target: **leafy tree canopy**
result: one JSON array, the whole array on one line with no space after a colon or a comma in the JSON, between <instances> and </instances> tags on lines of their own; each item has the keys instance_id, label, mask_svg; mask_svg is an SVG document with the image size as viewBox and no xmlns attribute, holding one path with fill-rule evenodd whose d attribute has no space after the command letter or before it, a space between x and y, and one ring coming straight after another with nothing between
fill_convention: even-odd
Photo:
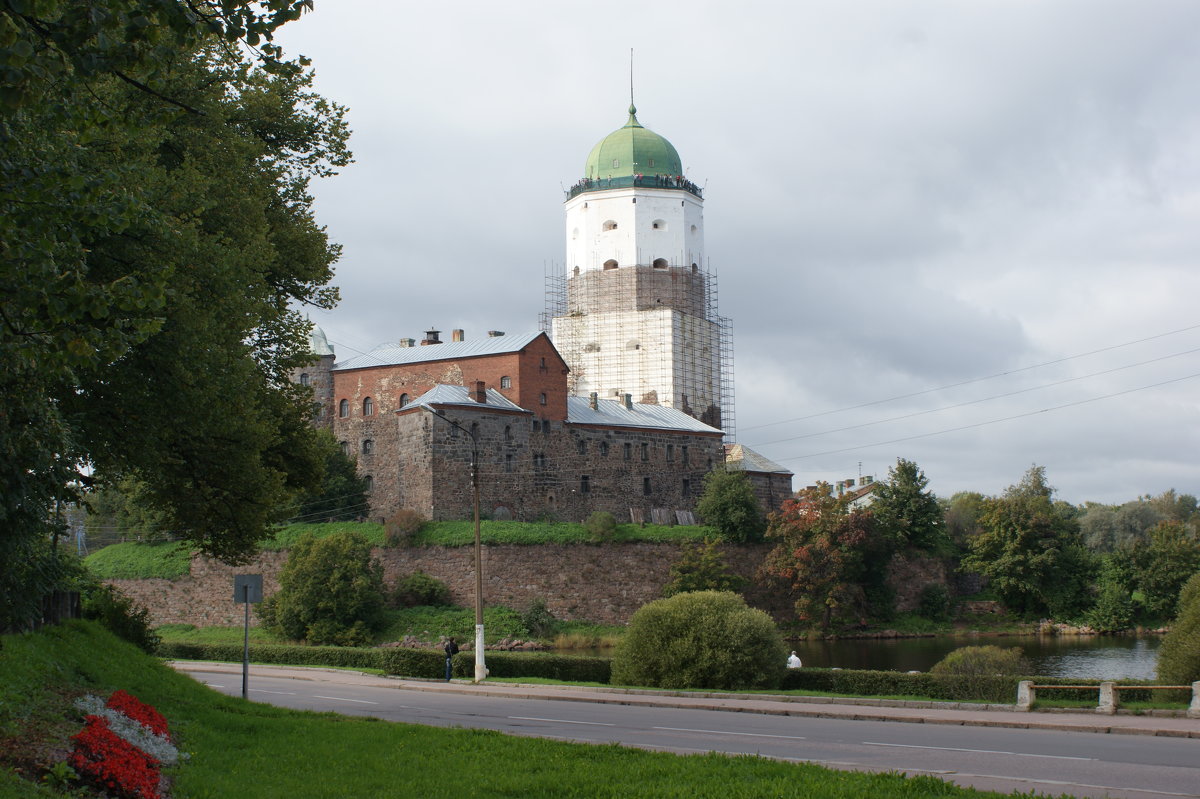
<instances>
[{"instance_id":1,"label":"leafy tree canopy","mask_svg":"<svg viewBox=\"0 0 1200 799\"><path fill-rule=\"evenodd\" d=\"M303 522L351 521L366 515L369 507L366 478L358 474L355 460L343 452L337 440L330 431L320 430L317 434L317 445L323 468L323 478L318 488L303 494L292 516L292 521Z\"/></svg>"},{"instance_id":2,"label":"leafy tree canopy","mask_svg":"<svg viewBox=\"0 0 1200 799\"><path fill-rule=\"evenodd\" d=\"M871 507L880 535L890 540L895 550L914 549L930 553L947 554L952 547L947 534L943 510L934 494L926 490L928 479L915 462L900 458L889 471L889 477L875 489L875 499Z\"/></svg>"},{"instance_id":3,"label":"leafy tree canopy","mask_svg":"<svg viewBox=\"0 0 1200 799\"><path fill-rule=\"evenodd\" d=\"M719 469L710 472L705 476L703 493L697 504L697 510L705 524L715 529L725 540L740 543L761 541L766 524L749 478L742 471L728 471Z\"/></svg>"},{"instance_id":4,"label":"leafy tree canopy","mask_svg":"<svg viewBox=\"0 0 1200 799\"><path fill-rule=\"evenodd\" d=\"M245 558L298 491L316 483L320 460L308 422L311 398L288 380L289 371L307 360L307 324L295 305L333 306L337 292L327 287L338 251L312 217L308 183L349 162L344 110L311 92L311 72L284 60L268 39L281 24L299 15L308 2L133 0L0 2L0 244L0 450L0 562L24 556L53 528L47 508L76 499L79 488L134 477L144 485L148 505L203 552L233 561ZM47 582L17 582L6 574L0 581L5 599Z\"/></svg>"}]
</instances>

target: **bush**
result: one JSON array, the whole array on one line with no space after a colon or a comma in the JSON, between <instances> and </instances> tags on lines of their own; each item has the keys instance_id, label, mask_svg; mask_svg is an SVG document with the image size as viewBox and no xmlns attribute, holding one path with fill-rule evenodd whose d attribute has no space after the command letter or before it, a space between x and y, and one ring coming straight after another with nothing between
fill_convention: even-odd
<instances>
[{"instance_id":1,"label":"bush","mask_svg":"<svg viewBox=\"0 0 1200 799\"><path fill-rule=\"evenodd\" d=\"M382 570L378 562L371 558L371 544L365 537L356 533L342 533L322 539L305 536L295 545L280 575L281 589L260 613L272 618L274 630L285 637L317 644L360 645L370 641L373 632L382 626L384 598Z\"/></svg>"},{"instance_id":2,"label":"bush","mask_svg":"<svg viewBox=\"0 0 1200 799\"><path fill-rule=\"evenodd\" d=\"M608 658L538 653L512 652L486 652L485 659L490 677L518 678L523 677L550 679L573 682L584 682L609 683L611 674L611 662ZM465 669L461 676L473 676L474 660L473 653L466 653Z\"/></svg>"},{"instance_id":3,"label":"bush","mask_svg":"<svg viewBox=\"0 0 1200 799\"><path fill-rule=\"evenodd\" d=\"M427 521L422 515L413 510L402 508L385 522L385 539L388 546L407 546L411 544L414 538Z\"/></svg>"},{"instance_id":4,"label":"bush","mask_svg":"<svg viewBox=\"0 0 1200 799\"><path fill-rule=\"evenodd\" d=\"M545 638L554 634L558 625L558 621L549 611L544 600L539 597L534 600L526 611L522 614L521 619L529 635L538 638Z\"/></svg>"},{"instance_id":5,"label":"bush","mask_svg":"<svg viewBox=\"0 0 1200 799\"><path fill-rule=\"evenodd\" d=\"M783 678L782 688L786 690L802 690L864 697L869 696L907 696L949 701L980 701L1010 704L1015 702L1019 677L1013 676L978 678L969 684L950 681L928 673L909 673L890 671L853 670L804 668L787 670ZM1098 689L1078 692L1078 698L1095 701ZM1064 691L1057 691L1052 695L1056 699L1077 697ZM1054 680L1047 678L1037 678L1040 684L1053 684ZM1088 684L1088 681L1070 680L1069 684Z\"/></svg>"},{"instance_id":6,"label":"bush","mask_svg":"<svg viewBox=\"0 0 1200 799\"><path fill-rule=\"evenodd\" d=\"M601 541L607 541L612 539L617 527L616 519L613 514L605 511L598 511L591 514L584 523L585 528L594 539Z\"/></svg>"},{"instance_id":7,"label":"bush","mask_svg":"<svg viewBox=\"0 0 1200 799\"><path fill-rule=\"evenodd\" d=\"M84 590L82 598L82 612L85 619L97 620L113 634L137 646L148 653L154 653L160 642L158 634L152 629L148 610L136 604L116 588L108 585L91 585Z\"/></svg>"},{"instance_id":8,"label":"bush","mask_svg":"<svg viewBox=\"0 0 1200 799\"><path fill-rule=\"evenodd\" d=\"M777 686L784 670L787 654L781 635L767 613L748 607L739 595L728 592L701 591L681 594L646 604L632 616L626 636L618 646L612 665L612 682L622 684L669 688L768 688Z\"/></svg>"},{"instance_id":9,"label":"bush","mask_svg":"<svg viewBox=\"0 0 1200 799\"><path fill-rule=\"evenodd\" d=\"M663 596L668 597L685 592L706 590L738 592L748 583L746 579L731 572L725 562L715 539L706 538L701 545L686 540L682 545L680 557L670 568L670 581L663 589Z\"/></svg>"},{"instance_id":10,"label":"bush","mask_svg":"<svg viewBox=\"0 0 1200 799\"><path fill-rule=\"evenodd\" d=\"M926 585L922 590L919 598L918 615L932 621L948 621L951 616L951 598L949 590L944 584L938 583Z\"/></svg>"},{"instance_id":11,"label":"bush","mask_svg":"<svg viewBox=\"0 0 1200 799\"><path fill-rule=\"evenodd\" d=\"M930 669L930 673L948 697L956 699L969 699L990 694L998 683L1007 684L1009 678L1022 673L1024 664L1021 650L1017 648L1005 648L990 645L963 647L955 650Z\"/></svg>"},{"instance_id":12,"label":"bush","mask_svg":"<svg viewBox=\"0 0 1200 799\"><path fill-rule=\"evenodd\" d=\"M390 649L373 649L345 647L252 644L249 648L250 661L260 663L368 669L383 669L387 653L394 651ZM203 660L227 662L241 662L243 658L243 643L223 644L180 642L165 642L158 645L155 653L163 658L186 660Z\"/></svg>"},{"instance_id":13,"label":"bush","mask_svg":"<svg viewBox=\"0 0 1200 799\"><path fill-rule=\"evenodd\" d=\"M766 521L762 514L752 485L744 472L717 470L709 471L704 480L704 490L697 504L697 511L706 525L712 527L727 541L738 543L761 541L766 530Z\"/></svg>"},{"instance_id":14,"label":"bush","mask_svg":"<svg viewBox=\"0 0 1200 799\"><path fill-rule=\"evenodd\" d=\"M392 594L391 603L393 607L444 606L450 604L450 592L446 583L419 570L398 581Z\"/></svg>"},{"instance_id":15,"label":"bush","mask_svg":"<svg viewBox=\"0 0 1200 799\"><path fill-rule=\"evenodd\" d=\"M1200 680L1200 573L1196 573L1186 582L1180 592L1178 604L1179 611L1160 647L1158 657L1158 680L1165 684L1186 684Z\"/></svg>"}]
</instances>

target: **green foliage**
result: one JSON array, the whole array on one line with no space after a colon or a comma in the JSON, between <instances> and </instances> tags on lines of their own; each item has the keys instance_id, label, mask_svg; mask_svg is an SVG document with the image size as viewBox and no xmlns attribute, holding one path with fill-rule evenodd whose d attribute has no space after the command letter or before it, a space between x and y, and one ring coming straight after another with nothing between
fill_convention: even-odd
<instances>
[{"instance_id":1,"label":"green foliage","mask_svg":"<svg viewBox=\"0 0 1200 799\"><path fill-rule=\"evenodd\" d=\"M27 630L41 618L43 596L59 590L73 590L79 587L83 571L78 558L50 538L24 537L13 530L0 528L0 620L0 632Z\"/></svg>"},{"instance_id":2,"label":"green foliage","mask_svg":"<svg viewBox=\"0 0 1200 799\"><path fill-rule=\"evenodd\" d=\"M391 606L396 607L439 606L450 604L450 591L445 582L431 576L419 570L398 581L391 596Z\"/></svg>"},{"instance_id":3,"label":"green foliage","mask_svg":"<svg viewBox=\"0 0 1200 799\"><path fill-rule=\"evenodd\" d=\"M683 592L708 590L738 592L748 584L746 579L730 571L718 546L718 540L707 538L701 544L689 541L682 542L679 559L670 567L670 579L663 589L663 597L669 597Z\"/></svg>"},{"instance_id":4,"label":"green foliage","mask_svg":"<svg viewBox=\"0 0 1200 799\"><path fill-rule=\"evenodd\" d=\"M780 634L768 614L748 607L738 595L729 592L702 591L681 594L649 603L635 612L628 625L628 632L617 648L612 665L612 681L617 684L673 688L709 688L724 689L777 686L784 668L787 654Z\"/></svg>"},{"instance_id":5,"label":"green foliage","mask_svg":"<svg viewBox=\"0 0 1200 799\"><path fill-rule=\"evenodd\" d=\"M926 585L922 590L919 597L918 613L921 617L933 621L948 621L951 617L952 601L949 590L944 584L938 583Z\"/></svg>"},{"instance_id":6,"label":"green foliage","mask_svg":"<svg viewBox=\"0 0 1200 799\"><path fill-rule=\"evenodd\" d=\"M536 638L543 639L554 635L558 627L558 621L548 609L543 598L539 597L535 599L521 616L522 622L528 634Z\"/></svg>"},{"instance_id":7,"label":"green foliage","mask_svg":"<svg viewBox=\"0 0 1200 799\"><path fill-rule=\"evenodd\" d=\"M980 521L985 508L985 497L977 492L958 492L951 497L944 510L947 533L955 546L962 550L967 549L971 541L984 530Z\"/></svg>"},{"instance_id":8,"label":"green foliage","mask_svg":"<svg viewBox=\"0 0 1200 799\"><path fill-rule=\"evenodd\" d=\"M91 574L103 580L124 579L173 579L187 575L190 571L191 551L187 544L176 542L126 542L107 546L86 557L83 562Z\"/></svg>"},{"instance_id":9,"label":"green foliage","mask_svg":"<svg viewBox=\"0 0 1200 799\"><path fill-rule=\"evenodd\" d=\"M1050 612L1071 617L1085 608L1095 564L1079 541L1078 527L1052 500L1053 490L1046 482L1044 469L1035 465L1025 475L1020 483L1009 487L1002 497L986 500L981 520L984 530L970 542L970 552L963 560L963 567L989 577L993 588L1010 610L1026 617L1036 617Z\"/></svg>"},{"instance_id":10,"label":"green foliage","mask_svg":"<svg viewBox=\"0 0 1200 799\"><path fill-rule=\"evenodd\" d=\"M351 521L366 515L369 508L366 477L358 475L355 460L344 453L339 443L330 431L318 430L316 436L316 447L322 466L323 475L319 486L303 493L298 499L292 515L295 520L303 522L326 522Z\"/></svg>"},{"instance_id":11,"label":"green foliage","mask_svg":"<svg viewBox=\"0 0 1200 799\"><path fill-rule=\"evenodd\" d=\"M153 507L153 503L147 484L133 476L126 476L85 496L89 511L85 524L89 534L103 536L106 531L116 531L118 537L148 541L158 541L170 536L169 520L166 514Z\"/></svg>"},{"instance_id":12,"label":"green foliage","mask_svg":"<svg viewBox=\"0 0 1200 799\"><path fill-rule=\"evenodd\" d=\"M1149 531L1146 537L1120 549L1118 555L1128 563L1131 588L1141 593L1141 602L1148 617L1156 620L1169 618L1175 615L1177 598L1184 583L1200 569L1200 539L1187 524L1175 520L1164 520Z\"/></svg>"},{"instance_id":13,"label":"green foliage","mask_svg":"<svg viewBox=\"0 0 1200 799\"><path fill-rule=\"evenodd\" d=\"M928 479L915 462L900 458L889 471L888 479L877 486L870 508L876 520L879 535L890 542L893 552L911 549L934 554L949 554L953 548L946 530L944 513L934 494L926 490Z\"/></svg>"},{"instance_id":14,"label":"green foliage","mask_svg":"<svg viewBox=\"0 0 1200 799\"><path fill-rule=\"evenodd\" d=\"M1019 676L1005 676L979 677L968 680L935 676L929 672L912 674L892 671L805 668L789 670L784 674L782 688L786 690L802 690L848 696L866 696L923 698L946 701L974 701L1010 704L1015 701ZM1094 702L1097 689L1092 689L1085 694ZM1039 678L1038 683L1055 682L1051 678ZM1087 681L1074 680L1075 684L1086 684Z\"/></svg>"},{"instance_id":15,"label":"green foliage","mask_svg":"<svg viewBox=\"0 0 1200 799\"><path fill-rule=\"evenodd\" d=\"M389 650L357 647L293 645L250 643L250 660L255 663L344 668L383 669L383 654ZM223 662L241 662L243 655L243 645L241 641L226 643L201 643L167 640L157 646L156 653L159 657L181 660L203 660Z\"/></svg>"},{"instance_id":16,"label":"green foliage","mask_svg":"<svg viewBox=\"0 0 1200 799\"><path fill-rule=\"evenodd\" d=\"M486 652L486 662L490 678L538 678L574 682L597 683L610 683L611 662L608 658L528 652ZM458 675L464 677L473 676L473 654L470 653L468 666Z\"/></svg>"},{"instance_id":17,"label":"green foliage","mask_svg":"<svg viewBox=\"0 0 1200 799\"><path fill-rule=\"evenodd\" d=\"M596 511L590 515L584 523L584 527L595 540L602 541L611 540L616 530L617 525L615 517L611 513L604 511Z\"/></svg>"},{"instance_id":18,"label":"green foliage","mask_svg":"<svg viewBox=\"0 0 1200 799\"><path fill-rule=\"evenodd\" d=\"M1023 667L1022 651L1017 648L1004 648L989 645L962 647L953 651L930 669L930 674L949 698L967 699L991 695L998 685L1008 685L1013 677L1022 673Z\"/></svg>"},{"instance_id":19,"label":"green foliage","mask_svg":"<svg viewBox=\"0 0 1200 799\"><path fill-rule=\"evenodd\" d=\"M475 634L475 620L473 608L420 606L389 611L387 615L387 625L378 637L385 641L395 641L410 635L426 642L452 636L461 641L473 641ZM485 643L491 644L504 638L529 638L529 631L525 625L521 614L512 609L500 606L484 607Z\"/></svg>"},{"instance_id":20,"label":"green foliage","mask_svg":"<svg viewBox=\"0 0 1200 799\"><path fill-rule=\"evenodd\" d=\"M481 541L486 544L511 544L524 545L594 543L594 539L584 526L578 523L498 521L484 520L481 524ZM678 526L619 524L612 538L613 542L699 540L713 535L713 529L703 526ZM433 521L425 524L412 540L414 546L442 546L451 547L474 546L473 521Z\"/></svg>"},{"instance_id":21,"label":"green foliage","mask_svg":"<svg viewBox=\"0 0 1200 799\"><path fill-rule=\"evenodd\" d=\"M1187 581L1181 590L1178 601L1179 611L1159 649L1157 666L1159 680L1165 684L1188 684L1200 679L1200 571Z\"/></svg>"},{"instance_id":22,"label":"green foliage","mask_svg":"<svg viewBox=\"0 0 1200 799\"><path fill-rule=\"evenodd\" d=\"M1085 623L1096 631L1103 633L1117 632L1128 629L1133 626L1134 612L1134 603L1128 585L1128 572L1127 565L1123 559L1114 555L1102 556L1097 587L1098 595L1095 603L1084 617Z\"/></svg>"},{"instance_id":23,"label":"green foliage","mask_svg":"<svg viewBox=\"0 0 1200 799\"><path fill-rule=\"evenodd\" d=\"M353 533L345 533L322 539L303 537L293 548L280 576L280 589L265 612L273 616L272 625L288 638L319 644L357 645L369 642L373 633L382 626L384 595L382 570L378 562L372 559L370 543L363 536Z\"/></svg>"},{"instance_id":24,"label":"green foliage","mask_svg":"<svg viewBox=\"0 0 1200 799\"><path fill-rule=\"evenodd\" d=\"M153 653L160 642L160 638L150 625L150 618L148 610L138 605L113 586L95 584L82 593L83 618L98 621L112 633L136 646L147 653Z\"/></svg>"},{"instance_id":25,"label":"green foliage","mask_svg":"<svg viewBox=\"0 0 1200 799\"><path fill-rule=\"evenodd\" d=\"M865 555L872 551L873 519L869 511L851 510L844 498L834 498L827 483L801 491L796 500L785 501L780 511L771 517L767 538L779 542L764 562L764 570L769 574L786 580L797 598L795 604L797 616L801 623L827 630L838 624L855 621L865 623L867 610L867 600L861 583L867 574Z\"/></svg>"},{"instance_id":26,"label":"green foliage","mask_svg":"<svg viewBox=\"0 0 1200 799\"><path fill-rule=\"evenodd\" d=\"M717 531L724 540L736 543L747 543L761 540L766 528L766 523L749 479L744 472L716 469L705 475L703 492L697 503L696 510L705 523Z\"/></svg>"},{"instance_id":27,"label":"green foliage","mask_svg":"<svg viewBox=\"0 0 1200 799\"><path fill-rule=\"evenodd\" d=\"M362 536L375 546L383 546L385 538L385 526L371 522L335 522L333 523L294 523L275 530L270 538L262 542L262 550L282 550L292 548L302 537L309 536L320 539L345 533L354 533Z\"/></svg>"},{"instance_id":28,"label":"green foliage","mask_svg":"<svg viewBox=\"0 0 1200 799\"><path fill-rule=\"evenodd\" d=\"M407 546L411 544L415 536L428 521L418 512L409 509L401 508L385 522L386 541L389 546Z\"/></svg>"}]
</instances>

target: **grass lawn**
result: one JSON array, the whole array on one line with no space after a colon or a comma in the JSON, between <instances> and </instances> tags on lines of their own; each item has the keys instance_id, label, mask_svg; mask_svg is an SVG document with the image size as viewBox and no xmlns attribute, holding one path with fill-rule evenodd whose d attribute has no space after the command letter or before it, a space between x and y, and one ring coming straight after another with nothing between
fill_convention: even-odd
<instances>
[{"instance_id":1,"label":"grass lawn","mask_svg":"<svg viewBox=\"0 0 1200 799\"><path fill-rule=\"evenodd\" d=\"M86 557L83 562L91 573L101 579L145 579L152 578L172 579L189 574L192 550L185 544L178 542L123 542L105 547Z\"/></svg>"},{"instance_id":2,"label":"grass lawn","mask_svg":"<svg viewBox=\"0 0 1200 799\"><path fill-rule=\"evenodd\" d=\"M14 780L15 768L34 778L67 750L67 736L79 728L81 721L70 700L84 691L105 694L122 687L158 708L169 720L175 739L191 758L173 770L175 799L274 799L283 795L295 799L474 797L653 797L688 799L758 797L804 797L808 799L858 799L865 796L912 797L967 797L1000 796L956 787L933 778L831 771L814 765L715 755L679 755L506 736L488 731L435 728L288 710L223 696L175 672L90 623L74 622L35 634L3 637L0 678L0 789L5 797L41 797L55 795Z\"/></svg>"}]
</instances>

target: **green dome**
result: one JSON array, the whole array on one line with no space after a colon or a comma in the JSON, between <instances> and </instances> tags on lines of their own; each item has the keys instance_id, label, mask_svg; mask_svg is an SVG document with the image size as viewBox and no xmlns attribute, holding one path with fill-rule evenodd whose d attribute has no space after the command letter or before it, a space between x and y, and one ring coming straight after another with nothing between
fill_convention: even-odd
<instances>
[{"instance_id":1,"label":"green dome","mask_svg":"<svg viewBox=\"0 0 1200 799\"><path fill-rule=\"evenodd\" d=\"M683 174L681 161L675 148L663 137L643 127L636 118L636 109L632 104L629 109L629 120L623 127L608 135L593 147L586 161L584 174L586 178L595 179L626 177L639 173L652 176L659 174L678 176Z\"/></svg>"}]
</instances>

